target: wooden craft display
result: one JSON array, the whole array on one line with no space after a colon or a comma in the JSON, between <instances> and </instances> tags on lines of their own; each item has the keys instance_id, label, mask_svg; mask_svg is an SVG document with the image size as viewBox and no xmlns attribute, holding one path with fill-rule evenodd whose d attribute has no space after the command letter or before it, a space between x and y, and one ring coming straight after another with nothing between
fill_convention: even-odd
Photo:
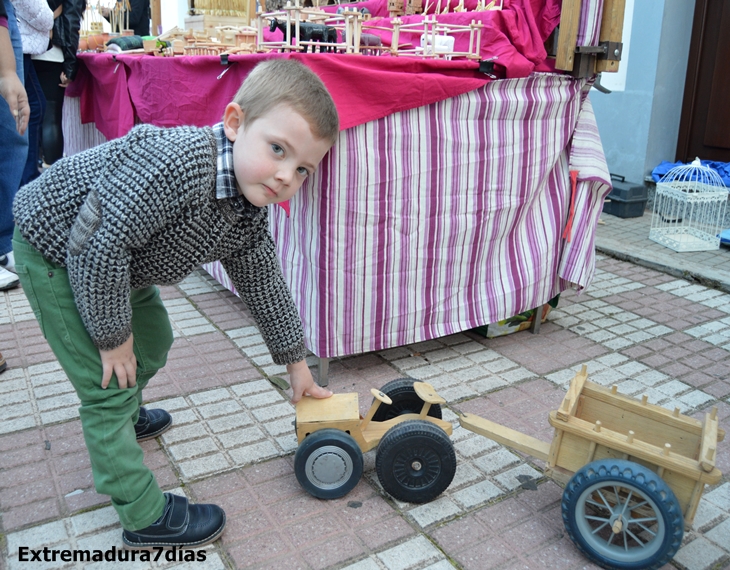
<instances>
[{"instance_id":1,"label":"wooden craft display","mask_svg":"<svg viewBox=\"0 0 730 570\"><path fill-rule=\"evenodd\" d=\"M259 53L272 51L325 52L368 55L413 56L425 58L463 58L482 61L481 44L483 23L472 20L467 26L439 22L437 16L445 13L466 11L463 0L453 5L453 0L388 0L389 19L380 19L377 24L371 22L367 10L342 5L335 14L316 8L305 8L296 0L273 12L263 12L254 0L229 0L225 5L219 0L205 0L205 4L196 3L195 14L186 19L186 30L172 29L158 38L160 42L145 42L143 49L127 50L124 54L179 55L213 55ZM622 48L621 39L625 0L605 0L598 46L576 46L578 30L581 20L582 0L564 0L562 7L556 51L556 68L583 77L602 71L617 71ZM80 48L103 52L109 35L93 34L101 25L98 5L87 8L88 30L82 30ZM123 27L128 20L128 0L119 0L112 15L112 21L123 35L131 32ZM474 11L499 10L503 9L503 0L479 0ZM278 28L284 33L281 41L265 41L264 31L268 28L271 32ZM405 24L400 16L427 14L421 21ZM466 49L456 50L457 38L462 38L468 33ZM380 32L391 39L390 45L383 45ZM168 40L172 45L161 43ZM255 13L255 19L248 18Z\"/></svg>"},{"instance_id":2,"label":"wooden craft display","mask_svg":"<svg viewBox=\"0 0 730 570\"><path fill-rule=\"evenodd\" d=\"M393 20L392 43L397 46L400 41L401 34L419 34L419 41L410 43L418 43L422 44L411 49L397 49L392 55L405 56L417 56L425 58L437 58L450 59L454 57L463 57L477 60L481 59L481 33L484 25L474 20L468 25L447 24L438 22L435 16L425 16L422 22L403 24L400 19ZM464 51L456 51L454 47L456 35L469 33L468 49ZM446 39L451 39L450 43L442 42Z\"/></svg>"}]
</instances>

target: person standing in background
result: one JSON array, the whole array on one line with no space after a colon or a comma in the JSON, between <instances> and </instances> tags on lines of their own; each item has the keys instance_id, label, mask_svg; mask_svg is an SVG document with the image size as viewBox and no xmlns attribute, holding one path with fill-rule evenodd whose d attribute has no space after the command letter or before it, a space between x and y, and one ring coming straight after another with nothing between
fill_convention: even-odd
<instances>
[{"instance_id":1,"label":"person standing in background","mask_svg":"<svg viewBox=\"0 0 730 570\"><path fill-rule=\"evenodd\" d=\"M16 60L8 24L8 16L4 2L0 2L0 94L4 101L0 102L0 117L5 120L6 112L13 120L15 131L21 135L25 133L30 112L24 87L16 70ZM0 290L16 287L19 283L18 279L15 274L4 269L0 268ZM3 142L8 140L4 121L0 127L0 133ZM0 352L0 374L7 369L6 361Z\"/></svg>"},{"instance_id":2,"label":"person standing in background","mask_svg":"<svg viewBox=\"0 0 730 570\"><path fill-rule=\"evenodd\" d=\"M129 0L130 12L129 10L127 26L133 30L135 35L142 36L150 36L150 0ZM105 6L101 6L100 11L103 17L108 20L110 19L111 9Z\"/></svg>"},{"instance_id":3,"label":"person standing in background","mask_svg":"<svg viewBox=\"0 0 730 570\"><path fill-rule=\"evenodd\" d=\"M18 107L19 99L12 103L6 99L0 106L0 288L0 292L18 286L19 281L15 272L11 240L14 228L12 209L13 200L19 187L26 161L28 149L28 139L26 131L27 123L23 123L22 130L18 121L20 117ZM23 56L22 43L14 7L10 0L2 0L5 14L3 39L7 31L12 48L12 56L3 40L2 55L3 63L2 88L10 84L17 92L16 76L23 91L22 95L25 106L27 106L27 95L23 87ZM14 71L10 68L14 58Z\"/></svg>"},{"instance_id":4,"label":"person standing in background","mask_svg":"<svg viewBox=\"0 0 730 570\"><path fill-rule=\"evenodd\" d=\"M52 47L46 53L33 57L34 66L47 102L46 111L42 124L41 149L43 161L50 165L63 157L63 148L62 115L64 95L64 89L76 76L78 65L77 55L80 27L86 7L86 0L48 0L48 5L55 15L51 41Z\"/></svg>"},{"instance_id":5,"label":"person standing in background","mask_svg":"<svg viewBox=\"0 0 730 570\"><path fill-rule=\"evenodd\" d=\"M13 0L18 20L18 24L23 46L24 83L30 107L30 119L28 129L28 154L20 185L24 185L39 176L39 158L40 130L46 106L46 101L31 59L31 55L37 55L45 53L49 46L50 37L54 21L54 14L45 0Z\"/></svg>"}]
</instances>

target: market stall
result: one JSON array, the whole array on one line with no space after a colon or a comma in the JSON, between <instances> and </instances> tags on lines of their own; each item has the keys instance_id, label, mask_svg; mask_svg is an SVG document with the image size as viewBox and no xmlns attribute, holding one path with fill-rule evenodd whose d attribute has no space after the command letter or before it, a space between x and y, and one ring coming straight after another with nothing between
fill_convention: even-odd
<instances>
[{"instance_id":1,"label":"market stall","mask_svg":"<svg viewBox=\"0 0 730 570\"><path fill-rule=\"evenodd\" d=\"M343 129L337 143L291 203L289 218L281 207L270 209L271 226L287 279L304 322L306 345L321 359L390 348L459 332L500 320L541 305L565 289L588 287L594 272L594 231L610 181L588 94L589 81L556 72L543 46L559 18L560 1L512 0L498 12L481 12L479 17L488 29L480 61L316 53L280 53L231 56L152 57L103 54L81 55L82 68L68 104L67 153L125 133L138 121L165 126L184 124L209 125L216 122L248 71L264 57L295 57L314 69L328 85L339 110ZM603 2L584 0L580 18L572 25L579 45L595 45L598 38ZM219 263L205 268L223 284L233 288ZM495 58L489 75L482 72L484 60ZM379 9L373 0L367 3L375 16Z\"/></svg>"}]
</instances>

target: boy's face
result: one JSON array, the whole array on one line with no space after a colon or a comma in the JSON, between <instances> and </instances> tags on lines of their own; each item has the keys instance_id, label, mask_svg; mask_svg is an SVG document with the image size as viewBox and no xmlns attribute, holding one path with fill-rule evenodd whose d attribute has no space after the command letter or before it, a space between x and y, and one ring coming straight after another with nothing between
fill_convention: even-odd
<instances>
[{"instance_id":1,"label":"boy's face","mask_svg":"<svg viewBox=\"0 0 730 570\"><path fill-rule=\"evenodd\" d=\"M233 143L234 171L239 192L254 205L260 207L288 200L298 191L308 175L312 174L331 146L328 141L316 138L312 133L308 122L298 113L286 105L279 105L244 128L243 121L243 112L237 103L229 103L224 114L224 128L226 135Z\"/></svg>"}]
</instances>

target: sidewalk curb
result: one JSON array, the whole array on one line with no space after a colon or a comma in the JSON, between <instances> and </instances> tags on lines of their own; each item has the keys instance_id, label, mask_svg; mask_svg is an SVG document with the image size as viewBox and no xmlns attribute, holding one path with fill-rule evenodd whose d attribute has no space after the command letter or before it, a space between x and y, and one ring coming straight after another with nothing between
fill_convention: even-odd
<instances>
[{"instance_id":1,"label":"sidewalk curb","mask_svg":"<svg viewBox=\"0 0 730 570\"><path fill-rule=\"evenodd\" d=\"M619 251L600 245L596 242L595 247L596 251L622 261L626 261L686 280L695 282L705 286L725 292L730 294L730 282L720 280L689 270L683 270L623 252Z\"/></svg>"}]
</instances>

